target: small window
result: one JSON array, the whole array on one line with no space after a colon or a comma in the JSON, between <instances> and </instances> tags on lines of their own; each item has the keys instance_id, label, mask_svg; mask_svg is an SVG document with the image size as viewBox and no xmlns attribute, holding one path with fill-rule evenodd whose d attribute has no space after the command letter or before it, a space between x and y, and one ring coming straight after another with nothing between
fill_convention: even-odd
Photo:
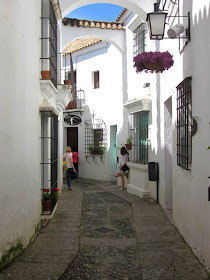
<instances>
[{"instance_id":1,"label":"small window","mask_svg":"<svg viewBox=\"0 0 210 280\"><path fill-rule=\"evenodd\" d=\"M143 23L135 30L134 31L133 48L133 53L134 57L139 54L143 52L145 52L146 46L146 27L144 23Z\"/></svg>"},{"instance_id":2,"label":"small window","mask_svg":"<svg viewBox=\"0 0 210 280\"><path fill-rule=\"evenodd\" d=\"M94 129L94 147L101 147L103 144L103 129Z\"/></svg>"},{"instance_id":3,"label":"small window","mask_svg":"<svg viewBox=\"0 0 210 280\"><path fill-rule=\"evenodd\" d=\"M99 87L99 71L95 71L94 74L93 78L94 80L94 89L100 88Z\"/></svg>"},{"instance_id":4,"label":"small window","mask_svg":"<svg viewBox=\"0 0 210 280\"><path fill-rule=\"evenodd\" d=\"M183 168L183 169L190 170L190 166L192 159L192 112L191 81L191 77L188 77L180 83L177 87L177 165Z\"/></svg>"}]
</instances>

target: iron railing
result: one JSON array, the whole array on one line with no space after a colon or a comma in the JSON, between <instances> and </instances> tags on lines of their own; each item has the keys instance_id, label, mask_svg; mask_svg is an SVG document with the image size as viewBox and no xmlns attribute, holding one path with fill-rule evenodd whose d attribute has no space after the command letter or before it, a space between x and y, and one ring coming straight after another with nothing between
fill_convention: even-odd
<instances>
[{"instance_id":1,"label":"iron railing","mask_svg":"<svg viewBox=\"0 0 210 280\"><path fill-rule=\"evenodd\" d=\"M51 214L53 210L57 200L54 198L53 193L56 192L57 184L57 175L58 153L58 117L51 112L43 111L41 113L41 138L40 136L41 142L41 186L42 196L45 192L45 190L49 190L49 193L51 193L51 204L50 211L46 213L42 208L42 214Z\"/></svg>"},{"instance_id":2,"label":"iron railing","mask_svg":"<svg viewBox=\"0 0 210 280\"><path fill-rule=\"evenodd\" d=\"M51 0L42 0L41 21L41 70L45 70L49 71L50 76L50 80L51 80L55 87L57 87L57 22L53 6Z\"/></svg>"},{"instance_id":3,"label":"iron railing","mask_svg":"<svg viewBox=\"0 0 210 280\"><path fill-rule=\"evenodd\" d=\"M192 78L191 77L187 77L176 87L177 89L177 165L183 168L183 169L190 170L190 166L192 159L192 95L191 82Z\"/></svg>"},{"instance_id":4,"label":"iron railing","mask_svg":"<svg viewBox=\"0 0 210 280\"><path fill-rule=\"evenodd\" d=\"M134 30L133 47L133 55L134 57L139 54L143 52L145 52L146 48L146 28L144 23L142 23L139 27Z\"/></svg>"}]
</instances>

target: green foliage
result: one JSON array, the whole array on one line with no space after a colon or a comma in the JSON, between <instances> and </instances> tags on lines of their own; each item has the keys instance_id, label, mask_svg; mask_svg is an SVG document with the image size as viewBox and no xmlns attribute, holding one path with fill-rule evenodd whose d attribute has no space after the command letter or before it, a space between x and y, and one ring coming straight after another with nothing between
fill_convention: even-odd
<instances>
[{"instance_id":1,"label":"green foliage","mask_svg":"<svg viewBox=\"0 0 210 280\"><path fill-rule=\"evenodd\" d=\"M93 154L98 154L103 155L103 153L104 153L106 149L105 146L95 146L91 144L88 146L88 152L89 150L90 154L95 155Z\"/></svg>"},{"instance_id":2,"label":"green foliage","mask_svg":"<svg viewBox=\"0 0 210 280\"><path fill-rule=\"evenodd\" d=\"M52 199L51 198L51 194L48 190L48 192L44 192L43 195L43 199L44 201Z\"/></svg>"},{"instance_id":3,"label":"green foliage","mask_svg":"<svg viewBox=\"0 0 210 280\"><path fill-rule=\"evenodd\" d=\"M134 137L130 136L126 139L126 143L128 144L132 144L132 140L133 138Z\"/></svg>"},{"instance_id":4,"label":"green foliage","mask_svg":"<svg viewBox=\"0 0 210 280\"><path fill-rule=\"evenodd\" d=\"M54 192L52 195L53 199L56 200L58 199L58 192Z\"/></svg>"}]
</instances>

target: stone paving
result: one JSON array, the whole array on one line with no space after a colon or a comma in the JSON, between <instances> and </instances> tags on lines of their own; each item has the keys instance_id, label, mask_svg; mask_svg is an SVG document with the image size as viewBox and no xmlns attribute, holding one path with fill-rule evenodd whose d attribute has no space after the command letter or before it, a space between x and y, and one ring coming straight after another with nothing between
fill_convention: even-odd
<instances>
[{"instance_id":1,"label":"stone paving","mask_svg":"<svg viewBox=\"0 0 210 280\"><path fill-rule=\"evenodd\" d=\"M19 280L56 280L156 280L205 280L210 279L209 275L204 269L185 242L177 230L169 220L159 204L150 199L141 199L129 194L125 191L118 191L119 187L108 182L102 182L90 180L77 179L73 186L73 191L67 191L66 185L59 199L59 204L53 219L48 222L47 226L42 228L32 244L28 247L22 255L0 273L0 280L14 279Z\"/></svg>"}]
</instances>

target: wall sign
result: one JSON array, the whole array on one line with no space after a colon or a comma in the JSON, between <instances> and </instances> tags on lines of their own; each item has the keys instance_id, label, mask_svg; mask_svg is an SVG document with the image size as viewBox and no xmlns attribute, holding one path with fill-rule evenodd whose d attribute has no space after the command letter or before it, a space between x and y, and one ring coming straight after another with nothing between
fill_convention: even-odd
<instances>
[{"instance_id":1,"label":"wall sign","mask_svg":"<svg viewBox=\"0 0 210 280\"><path fill-rule=\"evenodd\" d=\"M82 121L82 119L77 115L66 115L68 116L64 117L64 122L70 125L79 125Z\"/></svg>"}]
</instances>

